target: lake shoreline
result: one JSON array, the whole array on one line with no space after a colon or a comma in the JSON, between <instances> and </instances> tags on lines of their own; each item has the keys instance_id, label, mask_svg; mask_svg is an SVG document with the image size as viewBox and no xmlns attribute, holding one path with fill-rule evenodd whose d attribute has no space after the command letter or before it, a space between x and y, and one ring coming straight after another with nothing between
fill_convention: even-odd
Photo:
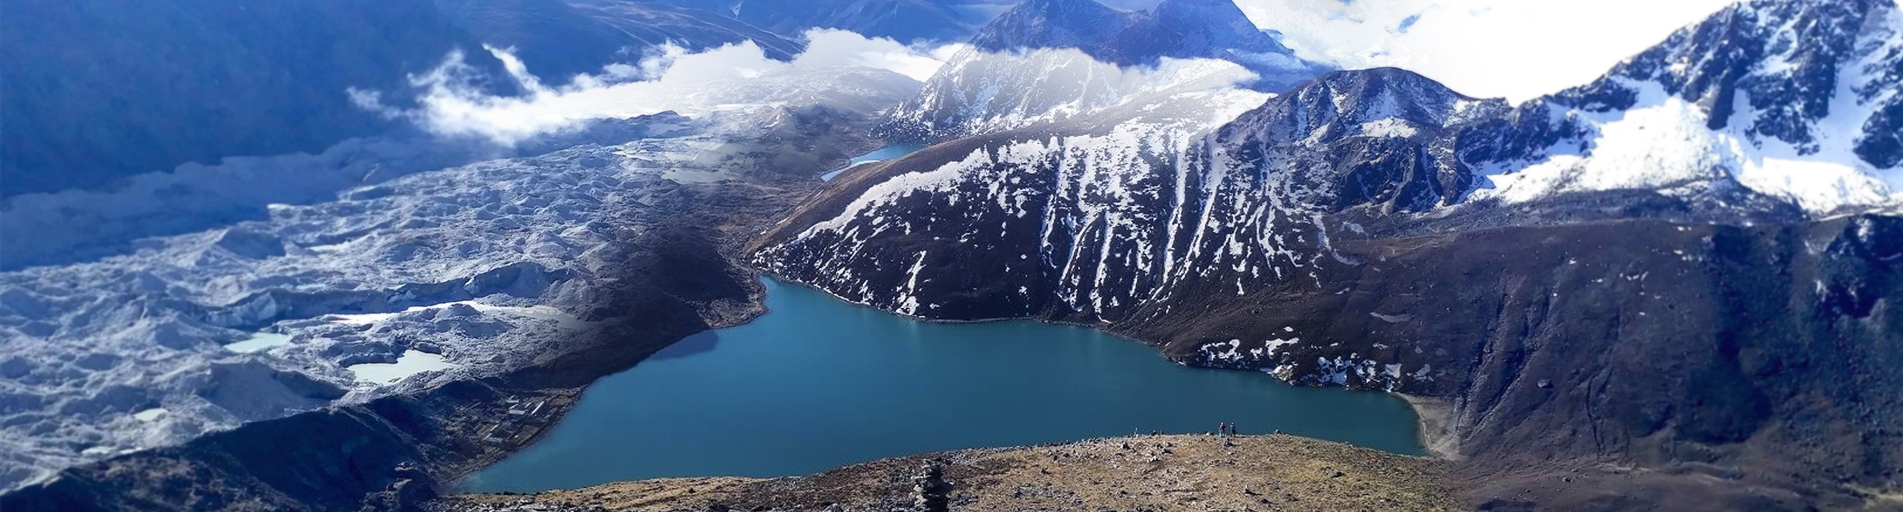
<instances>
[{"instance_id":1,"label":"lake shoreline","mask_svg":"<svg viewBox=\"0 0 1903 512\"><path fill-rule=\"evenodd\" d=\"M1405 394L1397 392L1387 392L1403 399L1415 412L1420 441L1430 454L1441 460L1455 461L1464 460L1459 451L1458 439L1453 429L1452 418L1453 405L1445 399Z\"/></svg>"},{"instance_id":2,"label":"lake shoreline","mask_svg":"<svg viewBox=\"0 0 1903 512\"><path fill-rule=\"evenodd\" d=\"M1116 338L1155 349L1158 355L1173 363L1202 370L1245 372L1256 372L1260 370L1204 366L1188 360L1173 358L1163 351L1160 344L1112 330L1107 323L1082 323L1031 317L1006 317L975 319L939 319L889 311L842 297L823 288L796 281L761 270L756 272L763 278L769 278L783 284L815 291L844 303L919 322L943 324L976 324L1017 321L1029 321L1053 325L1088 328ZM1429 453L1444 460L1460 460L1457 440L1450 429L1451 405L1441 399L1390 391L1349 390L1349 391L1390 395L1403 400L1414 413L1416 418L1417 442ZM1281 381L1293 387L1324 388L1288 382L1277 377Z\"/></svg>"},{"instance_id":3,"label":"lake shoreline","mask_svg":"<svg viewBox=\"0 0 1903 512\"><path fill-rule=\"evenodd\" d=\"M701 331L674 343L631 369L590 386L581 402L507 459L458 479L464 491L521 492L654 477L731 475L764 477L803 474L863 461L943 450L1058 442L1147 431L1183 433L1213 432L1219 420L1240 424L1250 433L1274 432L1325 438L1408 456L1433 455L1420 439L1419 416L1403 400L1336 388L1291 385L1261 371L1220 370L1165 357L1152 345L1093 326L1021 318L980 321L928 321L843 301L818 289L761 273L762 314L727 330ZM896 419L946 413L956 422L897 428ZM760 417L776 418L776 428L761 430L756 423ZM885 383L869 391L861 382Z\"/></svg>"}]
</instances>

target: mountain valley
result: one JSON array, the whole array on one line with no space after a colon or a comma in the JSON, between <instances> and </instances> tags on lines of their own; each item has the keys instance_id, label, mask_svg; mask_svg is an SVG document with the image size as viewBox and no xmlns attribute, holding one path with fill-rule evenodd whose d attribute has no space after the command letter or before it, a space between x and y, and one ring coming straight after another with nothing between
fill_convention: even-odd
<instances>
[{"instance_id":1,"label":"mountain valley","mask_svg":"<svg viewBox=\"0 0 1903 512\"><path fill-rule=\"evenodd\" d=\"M1894 402L1856 390L1892 389L1896 316L1887 307L1899 261L1894 167L1874 148L1899 130L1883 112L1896 95L1898 8L1882 3L1754 2L1728 9L1635 58L1596 83L1520 105L1466 98L1419 75L1392 69L1335 72L1297 87L1221 126L1170 124L1145 116L1108 122L1060 121L959 140L842 179L767 236L756 258L761 268L857 302L908 315L954 320L1029 317L1099 326L1150 342L1185 363L1272 372L1292 382L1401 392L1445 401L1453 418L1431 436L1491 489L1516 487L1513 477L1551 466L1598 475L1598 464L1657 468L1680 477L1652 476L1616 497L1519 481L1543 494L1514 498L1566 509L1620 509L1635 495L1673 509L1787 508L1817 502L1854 507L1864 487L1892 487ZM1735 488L1710 491L1714 471ZM1778 29L1811 26L1829 38ZM1634 130L1665 130L1665 136L1624 134ZM1738 62L1740 54L1779 63ZM1713 41L1713 33L1753 35Z\"/></svg>"},{"instance_id":2,"label":"mountain valley","mask_svg":"<svg viewBox=\"0 0 1903 512\"><path fill-rule=\"evenodd\" d=\"M912 475L936 457L966 509L1250 507L1526 510L1851 510L1895 508L1903 474L1903 212L1903 7L1891 0L1744 0L1686 27L1589 83L1522 102L1470 97L1405 68L1345 69L1298 55L1229 0L1166 0L1135 10L1085 0L1030 0L1010 6L953 0L678 1L668 0L407 0L244 10L212 0L149 11L7 0L6 10L85 27L61 37L9 24L2 36L39 56L7 62L0 311L0 510L523 510L585 500L619 509L928 509ZM894 315L945 322L1027 319L1091 327L1149 345L1176 364L1405 397L1419 415L1427 459L1285 436L1127 438L885 459L806 477L640 481L530 495L461 495L458 481L546 437L597 379L626 370L692 334L745 323L764 312L762 274ZM851 31L940 63L923 81L858 59L811 64L815 30ZM651 109L527 130L540 100L595 96L650 79ZM658 74L690 55L737 51L768 64L667 83ZM1193 506L1174 488L1148 490L1168 497L1109 496L1135 466L1202 483ZM156 38L177 44L114 57L130 63L190 54L200 66L127 65L119 82L77 62ZM1228 461L1239 444L1269 470L1164 454L1128 468L1130 450L1162 442ZM496 121L453 136L431 132L442 119ZM173 36L220 19L248 30ZM910 143L920 149L882 160L853 157ZM1054 472L1105 471L1089 482L1047 478ZM327 40L322 52L284 41Z\"/></svg>"}]
</instances>

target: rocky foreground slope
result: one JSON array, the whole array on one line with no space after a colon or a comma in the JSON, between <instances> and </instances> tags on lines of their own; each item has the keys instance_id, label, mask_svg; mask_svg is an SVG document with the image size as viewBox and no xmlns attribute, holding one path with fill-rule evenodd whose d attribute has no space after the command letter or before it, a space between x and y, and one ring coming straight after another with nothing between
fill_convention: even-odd
<instances>
[{"instance_id":1,"label":"rocky foreground slope","mask_svg":"<svg viewBox=\"0 0 1903 512\"><path fill-rule=\"evenodd\" d=\"M874 461L805 477L770 479L718 478L669 479L627 482L580 489L521 495L466 495L439 502L433 509L444 511L610 510L615 511L709 510L974 511L1067 510L1368 510L1423 511L1460 509L1447 486L1444 462L1396 455L1341 444L1283 435L1224 438L1204 434L1101 439L1049 446L967 450Z\"/></svg>"}]
</instances>

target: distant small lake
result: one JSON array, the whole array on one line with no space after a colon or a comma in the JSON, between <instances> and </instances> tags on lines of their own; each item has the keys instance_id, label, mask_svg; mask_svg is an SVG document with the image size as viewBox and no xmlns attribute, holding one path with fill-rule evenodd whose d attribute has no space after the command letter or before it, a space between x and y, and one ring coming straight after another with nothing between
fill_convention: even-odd
<instances>
[{"instance_id":1,"label":"distant small lake","mask_svg":"<svg viewBox=\"0 0 1903 512\"><path fill-rule=\"evenodd\" d=\"M894 144L853 158L846 166L821 175L822 181L829 181L838 175L858 165L901 158L925 148L927 146L911 144Z\"/></svg>"},{"instance_id":2,"label":"distant small lake","mask_svg":"<svg viewBox=\"0 0 1903 512\"><path fill-rule=\"evenodd\" d=\"M463 482L469 491L536 491L658 477L713 476L768 477L807 474L874 459L954 449L1040 444L1153 431L1168 433L1213 432L1220 421L1236 422L1244 435L1276 430L1407 454L1421 454L1413 411L1399 398L1383 394L1294 387L1261 373L1195 369L1171 363L1151 347L1086 328L1021 321L957 324L921 322L842 302L817 290L766 280L768 313L746 325L703 333L680 342L627 371L604 378L589 388L574 408L544 439Z\"/></svg>"}]
</instances>

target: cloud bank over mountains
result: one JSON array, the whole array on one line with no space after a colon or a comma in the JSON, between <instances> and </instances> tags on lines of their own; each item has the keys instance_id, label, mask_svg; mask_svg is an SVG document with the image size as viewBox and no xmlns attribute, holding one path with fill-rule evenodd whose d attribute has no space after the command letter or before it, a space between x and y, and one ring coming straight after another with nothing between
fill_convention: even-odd
<instances>
[{"instance_id":1,"label":"cloud bank over mountains","mask_svg":"<svg viewBox=\"0 0 1903 512\"><path fill-rule=\"evenodd\" d=\"M1735 0L1689 0L1662 4L1640 0L1558 0L1535 2L1492 0L1236 0L1258 27L1279 32L1283 42L1305 58L1353 69L1394 66L1419 72L1475 97L1502 97L1518 102L1590 81L1620 61ZM923 83L966 45L906 45L890 39L866 37L846 30L817 29L806 32L807 50L790 61L775 60L753 42L742 42L695 53L670 45L635 63L609 65L598 74L578 76L566 85L544 85L506 48L489 48L529 94L519 97L496 96L480 90L458 54L430 73L412 78L421 98L416 108L399 109L386 106L374 92L352 91L360 105L394 118L406 118L436 134L484 139L507 145L543 133L571 128L592 119L629 117L673 110L694 117L763 103L759 92L777 83L793 89L766 98L766 104L790 94L808 96L825 92L801 90L793 77L823 69L881 70ZM1140 9L1156 2L1148 0L1109 3L1121 9Z\"/></svg>"},{"instance_id":2,"label":"cloud bank over mountains","mask_svg":"<svg viewBox=\"0 0 1903 512\"><path fill-rule=\"evenodd\" d=\"M481 90L460 53L451 53L443 65L410 81L418 92L417 108L400 109L384 104L379 91L354 90L350 92L359 106L393 118L405 118L438 135L479 138L507 145L541 134L576 127L589 120L630 117L672 111L691 117L791 103L830 105L864 96L855 91L813 87L815 83L837 85L837 81L804 79L815 73L864 73L865 90L913 90L965 45L909 46L886 38L870 38L844 30L817 29L807 32L808 50L789 61L775 60L751 40L694 53L669 44L636 63L607 65L599 74L576 76L568 85L543 85L509 49L488 47L487 51L505 63L511 77L529 93L519 97L491 95Z\"/></svg>"}]
</instances>

